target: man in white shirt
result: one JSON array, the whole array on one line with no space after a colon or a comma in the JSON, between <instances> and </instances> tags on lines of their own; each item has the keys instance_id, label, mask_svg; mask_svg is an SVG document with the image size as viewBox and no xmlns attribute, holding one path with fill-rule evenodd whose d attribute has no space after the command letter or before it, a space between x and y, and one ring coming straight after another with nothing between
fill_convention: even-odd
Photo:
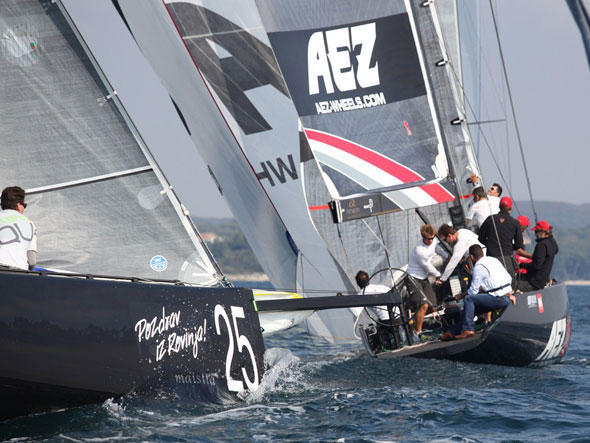
<instances>
[{"instance_id":1,"label":"man in white shirt","mask_svg":"<svg viewBox=\"0 0 590 443\"><path fill-rule=\"evenodd\" d=\"M27 205L25 202L25 192L22 188L14 186L5 188L0 197L0 204L2 209L0 212L0 266L15 268L26 270L33 267L36 263L37 238L36 227L23 213Z\"/></svg>"},{"instance_id":2,"label":"man in white shirt","mask_svg":"<svg viewBox=\"0 0 590 443\"><path fill-rule=\"evenodd\" d=\"M369 276L367 272L360 270L355 277L357 284L361 290L359 294L380 294L389 292L391 288L383 285L375 284L369 284ZM389 320L389 314L386 306L366 307L372 313L371 317L375 320ZM364 308L360 307L351 308L351 311L358 317Z\"/></svg>"},{"instance_id":3,"label":"man in white shirt","mask_svg":"<svg viewBox=\"0 0 590 443\"><path fill-rule=\"evenodd\" d=\"M448 224L442 224L438 231L438 235L440 239L445 241L449 244L453 246L453 253L446 266L440 278L437 279L436 284L441 285L446 282L461 260L463 258L468 256L469 247L475 244L482 246L478 239L478 235L467 229L462 229L456 230Z\"/></svg>"},{"instance_id":4,"label":"man in white shirt","mask_svg":"<svg viewBox=\"0 0 590 443\"><path fill-rule=\"evenodd\" d=\"M467 338L474 335L474 316L484 313L504 308L510 304L516 302L511 286L512 278L499 260L493 257L485 257L480 245L474 244L469 249L469 253L474 265L471 284L464 300L464 305L460 324L440 337L442 340ZM453 332L459 332L455 336Z\"/></svg>"},{"instance_id":5,"label":"man in white shirt","mask_svg":"<svg viewBox=\"0 0 590 443\"><path fill-rule=\"evenodd\" d=\"M503 191L501 186L497 183L493 183L490 187L487 192L489 200L493 210L493 214L499 213L500 209L500 198Z\"/></svg>"},{"instance_id":6,"label":"man in white shirt","mask_svg":"<svg viewBox=\"0 0 590 443\"><path fill-rule=\"evenodd\" d=\"M503 191L502 187L497 183L493 183L490 187L487 192L488 201L492 209L492 214L497 214L500 210L500 198ZM480 186L479 183L479 176L474 172L471 176L469 181L476 187Z\"/></svg>"},{"instance_id":7,"label":"man in white shirt","mask_svg":"<svg viewBox=\"0 0 590 443\"><path fill-rule=\"evenodd\" d=\"M432 287L428 279L428 275L432 275L438 278L442 275L431 262L436 253L445 259L449 256L440 245L438 240L435 236L435 230L432 225L427 224L422 226L420 231L422 239L416 244L411 253L408 265L407 272L414 287L409 292L413 294L410 298L411 309L415 311L415 324L414 328L417 335L422 332L422 327L425 314L433 308L436 304L436 296Z\"/></svg>"},{"instance_id":8,"label":"man in white shirt","mask_svg":"<svg viewBox=\"0 0 590 443\"><path fill-rule=\"evenodd\" d=\"M497 211L488 199L483 187L478 187L473 190L473 203L469 209L466 218L466 226L473 226L479 228L487 218L491 215L499 212L499 205Z\"/></svg>"}]
</instances>

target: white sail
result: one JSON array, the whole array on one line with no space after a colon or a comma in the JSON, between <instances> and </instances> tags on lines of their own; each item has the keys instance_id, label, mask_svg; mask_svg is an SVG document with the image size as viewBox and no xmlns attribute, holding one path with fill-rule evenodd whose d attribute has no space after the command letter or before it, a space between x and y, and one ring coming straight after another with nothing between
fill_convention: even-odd
<instances>
[{"instance_id":1,"label":"white sail","mask_svg":"<svg viewBox=\"0 0 590 443\"><path fill-rule=\"evenodd\" d=\"M217 284L221 276L216 265L207 252L190 220L132 124L120 107L114 91L84 44L80 44L78 31L60 3L47 1L7 1L0 2L0 67L3 72L1 94L0 151L1 186L18 185L27 190L29 205L26 213L37 225L39 232L38 264L43 267L88 274L118 275L188 281L204 285Z\"/></svg>"}]
</instances>

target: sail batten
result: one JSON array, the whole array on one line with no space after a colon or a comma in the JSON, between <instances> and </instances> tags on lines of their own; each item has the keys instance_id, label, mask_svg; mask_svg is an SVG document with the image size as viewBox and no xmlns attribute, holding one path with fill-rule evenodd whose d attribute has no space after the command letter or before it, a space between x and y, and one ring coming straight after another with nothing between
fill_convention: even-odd
<instances>
[{"instance_id":1,"label":"sail batten","mask_svg":"<svg viewBox=\"0 0 590 443\"><path fill-rule=\"evenodd\" d=\"M152 166L146 166L137 168L106 174L68 182L58 183L41 187L27 189L26 191L28 195L36 194L60 189L92 183L130 175L133 175L153 170Z\"/></svg>"}]
</instances>

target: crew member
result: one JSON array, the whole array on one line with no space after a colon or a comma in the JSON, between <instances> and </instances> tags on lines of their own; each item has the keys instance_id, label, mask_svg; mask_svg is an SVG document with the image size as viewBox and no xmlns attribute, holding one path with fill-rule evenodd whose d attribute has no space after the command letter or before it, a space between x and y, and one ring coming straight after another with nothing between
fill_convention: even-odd
<instances>
[{"instance_id":1,"label":"crew member","mask_svg":"<svg viewBox=\"0 0 590 443\"><path fill-rule=\"evenodd\" d=\"M429 224L425 224L420 228L421 239L414 247L410 256L407 271L413 287L410 292L413 294L410 301L412 308L416 312L414 328L417 335L422 332L422 327L425 314L432 311L437 302L435 293L427 277L431 275L438 278L442 275L431 262L436 253L445 259L448 255L440 245L438 240L435 235L435 230L433 226Z\"/></svg>"},{"instance_id":2,"label":"crew member","mask_svg":"<svg viewBox=\"0 0 590 443\"><path fill-rule=\"evenodd\" d=\"M441 335L441 340L448 340L453 338L460 339L467 338L474 335L474 316L504 308L511 302L516 302L511 285L512 278L497 258L485 256L480 245L474 244L469 249L469 254L474 264L472 282L467 292L461 317L461 323L456 325L450 330Z\"/></svg>"},{"instance_id":3,"label":"crew member","mask_svg":"<svg viewBox=\"0 0 590 443\"><path fill-rule=\"evenodd\" d=\"M512 198L508 197L502 197L500 201L500 212L487 218L480 228L479 241L487 247L486 255L498 258L504 265L509 273L514 277L516 273L515 265L513 255L513 251L519 254L525 253L521 228L519 222L509 214L513 206Z\"/></svg>"},{"instance_id":4,"label":"crew member","mask_svg":"<svg viewBox=\"0 0 590 443\"><path fill-rule=\"evenodd\" d=\"M361 270L357 272L355 277L357 284L361 290L359 294L380 294L389 292L391 288L384 285L376 284L369 284L370 277L366 271ZM378 320L389 320L389 314L386 306L375 306L366 308L374 314L375 314ZM358 317L364 308L360 307L351 308L351 311Z\"/></svg>"},{"instance_id":5,"label":"crew member","mask_svg":"<svg viewBox=\"0 0 590 443\"><path fill-rule=\"evenodd\" d=\"M441 285L446 282L461 260L463 258L468 256L469 247L475 244L480 244L477 235L468 229L462 229L456 230L448 224L442 224L438 231L438 235L440 239L445 241L453 246L453 252L440 278L437 278L436 283L437 285Z\"/></svg>"},{"instance_id":6,"label":"crew member","mask_svg":"<svg viewBox=\"0 0 590 443\"><path fill-rule=\"evenodd\" d=\"M500 211L499 207L501 196L503 191L501 186L497 183L493 183L489 188L487 192L488 198L492 207L492 213L494 214Z\"/></svg>"},{"instance_id":7,"label":"crew member","mask_svg":"<svg viewBox=\"0 0 590 443\"><path fill-rule=\"evenodd\" d=\"M537 223L532 229L535 233L537 243L534 250L531 263L526 263L521 265L527 272L518 283L518 289L524 292L541 289L545 287L550 281L550 275L555 256L558 252L559 248L552 234L552 229L547 221L543 220Z\"/></svg>"},{"instance_id":8,"label":"crew member","mask_svg":"<svg viewBox=\"0 0 590 443\"><path fill-rule=\"evenodd\" d=\"M493 212L489 201L483 187L478 187L473 190L473 203L469 209L466 218L466 226L472 226L479 228L483 223Z\"/></svg>"},{"instance_id":9,"label":"crew member","mask_svg":"<svg viewBox=\"0 0 590 443\"><path fill-rule=\"evenodd\" d=\"M530 263L532 260L532 254L526 250L527 246L532 243L530 237L526 231L530 224L528 217L524 215L520 215L516 218L519 223L522 234L524 247L522 251L515 254L515 259L518 267L517 269L519 274L522 275L526 274L526 269L520 267L520 264L525 263Z\"/></svg>"},{"instance_id":10,"label":"crew member","mask_svg":"<svg viewBox=\"0 0 590 443\"><path fill-rule=\"evenodd\" d=\"M16 268L25 270L33 268L36 263L37 239L36 227L23 213L27 205L25 202L25 192L21 187L14 186L5 188L2 192L0 198L0 205L2 210L0 212L0 265L5 267Z\"/></svg>"},{"instance_id":11,"label":"crew member","mask_svg":"<svg viewBox=\"0 0 590 443\"><path fill-rule=\"evenodd\" d=\"M487 192L488 200L490 205L492 209L492 214L495 214L499 212L500 208L499 209L500 198L502 194L503 190L501 186L497 183L493 183L489 188ZM469 181L475 186L479 186L479 178L475 172L470 177Z\"/></svg>"}]
</instances>

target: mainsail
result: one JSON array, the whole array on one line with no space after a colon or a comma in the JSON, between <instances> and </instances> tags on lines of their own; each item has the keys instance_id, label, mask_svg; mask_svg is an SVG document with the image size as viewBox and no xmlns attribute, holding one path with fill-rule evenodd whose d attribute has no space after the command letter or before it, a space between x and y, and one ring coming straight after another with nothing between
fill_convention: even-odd
<instances>
[{"instance_id":1,"label":"mainsail","mask_svg":"<svg viewBox=\"0 0 590 443\"><path fill-rule=\"evenodd\" d=\"M340 264L333 258L315 227L309 214L301 168L304 160L311 158L307 139L300 129L296 112L253 1L226 2L210 1L128 1L119 3L124 17L141 49L162 80L186 121L196 147L202 154L263 267L276 287L295 290L309 296L327 291L332 293L353 291L354 287ZM351 338L353 318L349 312L341 310L315 316L308 323L313 333L327 337Z\"/></svg>"},{"instance_id":2,"label":"mainsail","mask_svg":"<svg viewBox=\"0 0 590 443\"><path fill-rule=\"evenodd\" d=\"M79 273L179 280L205 285L218 284L222 276L200 239L198 233L149 153L140 136L127 118L106 78L80 41L77 32L61 3L47 0L3 0L0 4L0 69L2 73L0 93L0 152L1 186L18 185L27 190L29 206L26 213L37 225L39 232L38 264L43 267Z\"/></svg>"}]
</instances>

